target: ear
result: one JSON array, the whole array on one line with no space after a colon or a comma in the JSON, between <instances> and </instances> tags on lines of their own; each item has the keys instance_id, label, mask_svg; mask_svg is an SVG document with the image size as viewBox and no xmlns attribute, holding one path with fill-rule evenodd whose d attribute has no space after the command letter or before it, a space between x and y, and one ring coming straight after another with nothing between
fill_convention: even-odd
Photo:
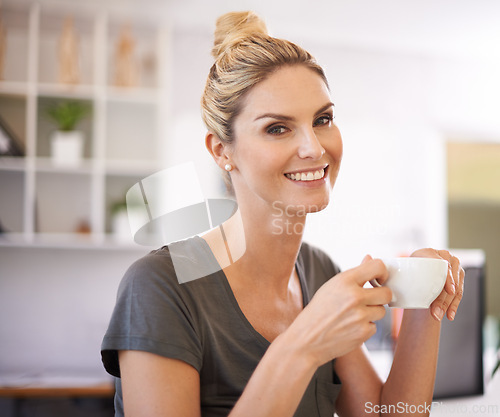
<instances>
[{"instance_id":1,"label":"ear","mask_svg":"<svg viewBox=\"0 0 500 417\"><path fill-rule=\"evenodd\" d=\"M222 170L226 164L230 162L230 150L228 145L221 141L219 137L215 133L208 131L205 137L205 145L208 151L212 156L214 160Z\"/></svg>"}]
</instances>

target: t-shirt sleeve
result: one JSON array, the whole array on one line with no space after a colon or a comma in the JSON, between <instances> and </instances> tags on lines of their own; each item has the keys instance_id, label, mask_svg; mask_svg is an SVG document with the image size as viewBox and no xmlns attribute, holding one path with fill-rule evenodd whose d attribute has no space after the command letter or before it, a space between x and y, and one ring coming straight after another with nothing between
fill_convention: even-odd
<instances>
[{"instance_id":1,"label":"t-shirt sleeve","mask_svg":"<svg viewBox=\"0 0 500 417\"><path fill-rule=\"evenodd\" d=\"M125 274L119 286L116 304L106 333L101 346L101 355L105 369L112 375L120 377L118 350L140 350L184 361L200 371L202 361L202 350L199 336L188 293L182 285L177 282L174 269L167 248L152 253L135 262Z\"/></svg>"}]
</instances>

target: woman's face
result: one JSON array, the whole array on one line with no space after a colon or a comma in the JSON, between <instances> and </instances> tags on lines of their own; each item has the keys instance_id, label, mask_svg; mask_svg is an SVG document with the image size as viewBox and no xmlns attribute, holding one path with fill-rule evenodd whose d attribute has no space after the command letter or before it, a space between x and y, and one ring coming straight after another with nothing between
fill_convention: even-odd
<instances>
[{"instance_id":1,"label":"woman's face","mask_svg":"<svg viewBox=\"0 0 500 417\"><path fill-rule=\"evenodd\" d=\"M286 210L287 214L319 211L328 205L331 190L336 180L342 157L342 142L339 130L333 122L334 109L328 89L321 77L313 71L302 65L281 68L248 92L242 104L242 111L235 119L233 128L235 139L230 149L230 157L234 167L231 176L237 199L241 205L242 200L256 204L268 205L274 210Z\"/></svg>"}]
</instances>

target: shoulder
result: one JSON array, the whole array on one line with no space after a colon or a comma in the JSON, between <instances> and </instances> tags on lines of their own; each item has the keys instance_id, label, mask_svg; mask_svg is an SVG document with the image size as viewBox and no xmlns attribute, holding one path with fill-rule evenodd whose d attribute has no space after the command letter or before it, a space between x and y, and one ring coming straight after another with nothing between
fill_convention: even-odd
<instances>
[{"instance_id":1,"label":"shoulder","mask_svg":"<svg viewBox=\"0 0 500 417\"><path fill-rule=\"evenodd\" d=\"M192 238L182 241L176 242L152 251L148 254L134 262L127 270L120 285L120 290L129 287L141 287L145 286L158 288L184 290L195 287L191 282L211 275L219 269L214 258L210 256L203 244L199 238ZM192 284L190 285L180 285L182 284Z\"/></svg>"},{"instance_id":2,"label":"shoulder","mask_svg":"<svg viewBox=\"0 0 500 417\"><path fill-rule=\"evenodd\" d=\"M191 282L183 282L179 280L176 262L191 270L193 265L203 264L203 247L199 248L198 241L194 239L173 244L153 251L133 263L128 269L119 286L116 303L101 348L106 369L113 375L120 375L117 354L118 350L142 350L162 356L183 360L199 370L202 362L202 319L205 315L207 300L217 300L213 295L217 288L217 279L199 277Z\"/></svg>"},{"instance_id":3,"label":"shoulder","mask_svg":"<svg viewBox=\"0 0 500 417\"><path fill-rule=\"evenodd\" d=\"M151 286L160 287L175 283L175 271L167 246L153 251L137 260L131 264L125 273L120 283L118 291L119 296L125 292L131 291L136 292L141 292Z\"/></svg>"}]
</instances>

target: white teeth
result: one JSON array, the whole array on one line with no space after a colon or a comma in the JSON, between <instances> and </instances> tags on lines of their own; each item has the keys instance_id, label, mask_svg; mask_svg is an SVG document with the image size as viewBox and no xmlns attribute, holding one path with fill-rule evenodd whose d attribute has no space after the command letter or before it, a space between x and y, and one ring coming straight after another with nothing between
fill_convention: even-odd
<instances>
[{"instance_id":1,"label":"white teeth","mask_svg":"<svg viewBox=\"0 0 500 417\"><path fill-rule=\"evenodd\" d=\"M293 174L293 173L289 174L285 174L287 178L288 178L295 181L309 181L316 180L320 179L324 177L325 171L324 169L320 169L322 170L317 170L313 172L312 171Z\"/></svg>"}]
</instances>

